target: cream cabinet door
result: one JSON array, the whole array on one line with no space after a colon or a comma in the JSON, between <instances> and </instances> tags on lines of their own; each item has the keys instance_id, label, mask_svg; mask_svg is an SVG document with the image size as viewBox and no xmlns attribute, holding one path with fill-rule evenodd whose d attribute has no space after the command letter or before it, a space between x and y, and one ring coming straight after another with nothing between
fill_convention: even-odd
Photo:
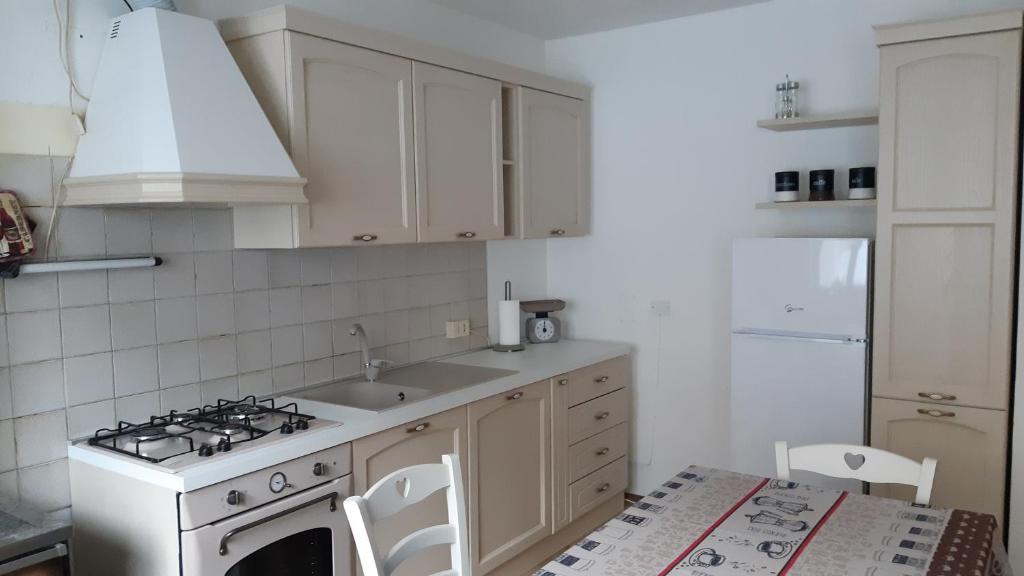
<instances>
[{"instance_id":1,"label":"cream cabinet door","mask_svg":"<svg viewBox=\"0 0 1024 576\"><path fill-rule=\"evenodd\" d=\"M462 461L464 481L467 477L467 408L464 406L354 441L352 447L354 493L361 494L382 477L396 470L413 465L440 462L442 454L457 453ZM444 524L448 522L445 494L441 491L389 518L383 520L376 525L377 542L381 550L388 550L401 538L417 530L434 525ZM450 568L450 556L446 547L433 547L409 559L398 568L395 575L414 576L437 573Z\"/></svg>"},{"instance_id":2,"label":"cream cabinet door","mask_svg":"<svg viewBox=\"0 0 1024 576\"><path fill-rule=\"evenodd\" d=\"M502 165L501 83L495 80L417 62L413 68L415 113L417 209L419 240L425 242L498 239L504 236L504 213Z\"/></svg>"},{"instance_id":3,"label":"cream cabinet door","mask_svg":"<svg viewBox=\"0 0 1024 576\"><path fill-rule=\"evenodd\" d=\"M589 173L589 110L586 102L567 97L521 87L518 90L518 138L519 148L517 156L519 195L520 235L525 238L535 238L584 235L589 232L590 202Z\"/></svg>"},{"instance_id":4,"label":"cream cabinet door","mask_svg":"<svg viewBox=\"0 0 1024 576\"><path fill-rule=\"evenodd\" d=\"M1003 411L961 407L875 398L873 402L872 445L919 461L925 457L938 458L938 463L930 504L941 507L952 507L992 514L1002 524L1006 457L1007 416ZM915 488L893 485L872 485L872 494L912 501Z\"/></svg>"},{"instance_id":5,"label":"cream cabinet door","mask_svg":"<svg viewBox=\"0 0 1024 576\"><path fill-rule=\"evenodd\" d=\"M301 246L334 246L368 243L408 243L416 241L413 148L412 64L409 60L301 34L290 34L290 150L298 171L308 180L305 191L309 204L295 208L298 239Z\"/></svg>"},{"instance_id":6,"label":"cream cabinet door","mask_svg":"<svg viewBox=\"0 0 1024 576\"><path fill-rule=\"evenodd\" d=\"M556 532L571 522L569 488L572 478L569 438L569 423L568 412L570 405L570 386L574 373L554 377L551 382L552 402L552 533Z\"/></svg>"},{"instance_id":7,"label":"cream cabinet door","mask_svg":"<svg viewBox=\"0 0 1024 576\"><path fill-rule=\"evenodd\" d=\"M1000 409L1008 408L1017 204L1018 121L1021 41L1019 30L939 39L885 46L881 50L881 85L879 186L875 279L873 393L878 396Z\"/></svg>"},{"instance_id":8,"label":"cream cabinet door","mask_svg":"<svg viewBox=\"0 0 1024 576\"><path fill-rule=\"evenodd\" d=\"M551 422L550 383L546 380L503 394L478 401L469 406L470 517L472 573L476 575L486 574L551 534Z\"/></svg>"}]
</instances>

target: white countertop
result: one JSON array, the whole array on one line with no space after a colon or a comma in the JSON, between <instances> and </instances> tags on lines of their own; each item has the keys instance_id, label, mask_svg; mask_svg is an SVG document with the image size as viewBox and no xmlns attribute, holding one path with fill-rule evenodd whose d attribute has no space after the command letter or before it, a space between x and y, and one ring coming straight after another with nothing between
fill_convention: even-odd
<instances>
[{"instance_id":1,"label":"white countertop","mask_svg":"<svg viewBox=\"0 0 1024 576\"><path fill-rule=\"evenodd\" d=\"M235 454L227 454L172 472L153 464L132 459L78 442L69 446L69 458L180 492L191 491L370 435L400 425L564 373L630 353L632 348L629 344L579 340L567 340L552 344L528 345L523 352L504 353L486 350L445 358L443 362L510 370L517 373L400 406L377 414L339 406L327 406L317 403L299 404L300 411L342 424L296 435L293 440Z\"/></svg>"}]
</instances>

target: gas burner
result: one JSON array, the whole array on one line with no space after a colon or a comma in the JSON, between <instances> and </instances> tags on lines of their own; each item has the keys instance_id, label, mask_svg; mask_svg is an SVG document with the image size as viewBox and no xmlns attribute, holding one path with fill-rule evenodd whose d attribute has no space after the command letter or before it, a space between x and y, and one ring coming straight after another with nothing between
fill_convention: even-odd
<instances>
[{"instance_id":1,"label":"gas burner","mask_svg":"<svg viewBox=\"0 0 1024 576\"><path fill-rule=\"evenodd\" d=\"M145 442L167 437L168 436L168 432L166 428L162 426L146 426L132 431L130 434L131 440L138 442Z\"/></svg>"},{"instance_id":2,"label":"gas burner","mask_svg":"<svg viewBox=\"0 0 1024 576\"><path fill-rule=\"evenodd\" d=\"M216 426L210 429L210 432L232 436L246 432L246 430L243 426L228 423Z\"/></svg>"},{"instance_id":3,"label":"gas burner","mask_svg":"<svg viewBox=\"0 0 1024 576\"><path fill-rule=\"evenodd\" d=\"M224 408L220 411L224 418L230 421L249 424L254 424L266 419L267 412L263 407L249 404L236 404Z\"/></svg>"},{"instance_id":4,"label":"gas burner","mask_svg":"<svg viewBox=\"0 0 1024 576\"><path fill-rule=\"evenodd\" d=\"M186 412L172 412L169 416L170 421L177 424L184 423L188 422L194 419L194 415Z\"/></svg>"}]
</instances>

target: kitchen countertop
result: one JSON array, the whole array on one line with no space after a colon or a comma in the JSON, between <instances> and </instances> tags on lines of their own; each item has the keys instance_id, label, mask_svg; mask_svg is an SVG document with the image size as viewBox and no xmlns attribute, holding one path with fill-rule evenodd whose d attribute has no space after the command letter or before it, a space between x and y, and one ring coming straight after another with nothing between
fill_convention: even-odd
<instances>
[{"instance_id":1,"label":"kitchen countertop","mask_svg":"<svg viewBox=\"0 0 1024 576\"><path fill-rule=\"evenodd\" d=\"M69 446L69 458L155 484L179 492L191 491L370 435L403 424L564 373L630 353L632 348L629 344L580 340L565 340L551 344L528 345L523 352L505 353L483 350L445 358L438 360L448 363L512 370L516 373L393 408L378 414L339 406L326 406L308 402L305 408L300 398L299 410L324 419L338 421L342 424L298 435L292 441L236 454L227 454L172 472L155 465L114 454L77 442Z\"/></svg>"},{"instance_id":2,"label":"kitchen countertop","mask_svg":"<svg viewBox=\"0 0 1024 576\"><path fill-rule=\"evenodd\" d=\"M0 564L12 558L49 547L57 543L67 541L71 534L70 512L68 509L51 513L41 513L12 500L0 497Z\"/></svg>"}]
</instances>

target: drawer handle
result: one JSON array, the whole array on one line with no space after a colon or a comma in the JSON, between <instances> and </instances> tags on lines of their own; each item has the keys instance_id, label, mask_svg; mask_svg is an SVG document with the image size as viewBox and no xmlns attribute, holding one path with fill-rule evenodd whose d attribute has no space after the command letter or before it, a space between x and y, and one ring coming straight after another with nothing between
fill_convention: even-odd
<instances>
[{"instance_id":1,"label":"drawer handle","mask_svg":"<svg viewBox=\"0 0 1024 576\"><path fill-rule=\"evenodd\" d=\"M957 399L957 396L950 394L931 392L919 392L918 395L919 397L933 400L937 400L952 401Z\"/></svg>"},{"instance_id":2,"label":"drawer handle","mask_svg":"<svg viewBox=\"0 0 1024 576\"><path fill-rule=\"evenodd\" d=\"M569 380L565 378L563 378L558 380L558 384L561 386L564 386L568 384Z\"/></svg>"},{"instance_id":3,"label":"drawer handle","mask_svg":"<svg viewBox=\"0 0 1024 576\"><path fill-rule=\"evenodd\" d=\"M936 409L919 409L916 411L920 414L938 418L947 417L954 417L956 412L938 410Z\"/></svg>"},{"instance_id":4,"label":"drawer handle","mask_svg":"<svg viewBox=\"0 0 1024 576\"><path fill-rule=\"evenodd\" d=\"M611 449L607 447L603 447L595 452L596 457L597 456L603 456L609 453Z\"/></svg>"},{"instance_id":5,"label":"drawer handle","mask_svg":"<svg viewBox=\"0 0 1024 576\"><path fill-rule=\"evenodd\" d=\"M594 382L599 384L608 382L610 377L606 376L601 376L596 378L595 378Z\"/></svg>"},{"instance_id":6,"label":"drawer handle","mask_svg":"<svg viewBox=\"0 0 1024 576\"><path fill-rule=\"evenodd\" d=\"M471 239L475 237L476 233L471 231L467 231L465 232L461 232L456 234L457 238L467 239Z\"/></svg>"},{"instance_id":7,"label":"drawer handle","mask_svg":"<svg viewBox=\"0 0 1024 576\"><path fill-rule=\"evenodd\" d=\"M603 420L608 418L611 414L610 412L606 411L595 415L595 419L598 420Z\"/></svg>"},{"instance_id":8,"label":"drawer handle","mask_svg":"<svg viewBox=\"0 0 1024 576\"><path fill-rule=\"evenodd\" d=\"M429 422L425 422L406 430L407 433L412 433L421 432L425 430L430 426Z\"/></svg>"},{"instance_id":9,"label":"drawer handle","mask_svg":"<svg viewBox=\"0 0 1024 576\"><path fill-rule=\"evenodd\" d=\"M609 483L604 483L604 484L600 486L597 490L598 493L602 493L607 491L611 488L611 484Z\"/></svg>"},{"instance_id":10,"label":"drawer handle","mask_svg":"<svg viewBox=\"0 0 1024 576\"><path fill-rule=\"evenodd\" d=\"M378 239L378 235L368 234L364 234L362 235L357 235L353 237L353 241L370 242L374 241Z\"/></svg>"},{"instance_id":11,"label":"drawer handle","mask_svg":"<svg viewBox=\"0 0 1024 576\"><path fill-rule=\"evenodd\" d=\"M556 236L563 236L566 234L566 230L562 229L555 229L550 232L551 235Z\"/></svg>"},{"instance_id":12,"label":"drawer handle","mask_svg":"<svg viewBox=\"0 0 1024 576\"><path fill-rule=\"evenodd\" d=\"M512 400L517 400L523 397L524 393L520 391L513 394L507 397L506 399L511 401Z\"/></svg>"}]
</instances>

